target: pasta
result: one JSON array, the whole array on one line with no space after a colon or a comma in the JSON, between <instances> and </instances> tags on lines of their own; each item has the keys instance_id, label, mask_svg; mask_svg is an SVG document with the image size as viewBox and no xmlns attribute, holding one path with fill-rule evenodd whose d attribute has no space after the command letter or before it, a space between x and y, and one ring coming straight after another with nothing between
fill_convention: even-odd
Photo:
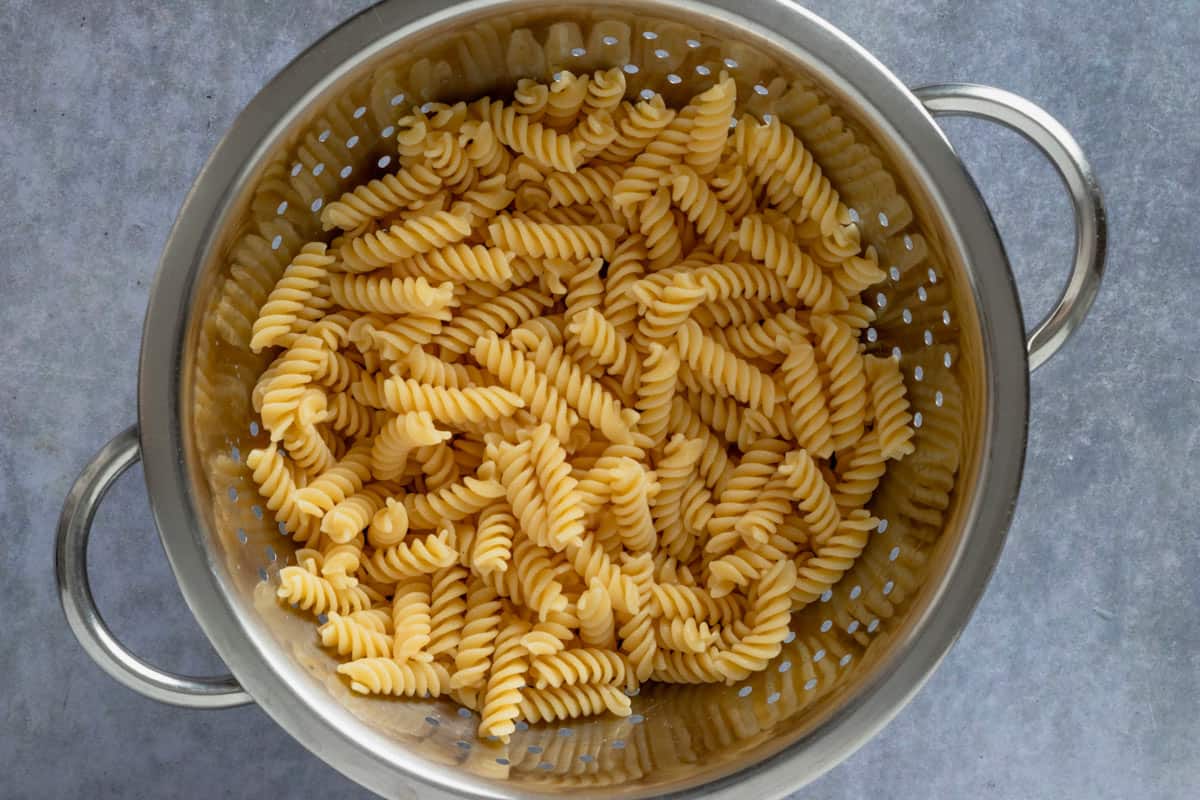
<instances>
[{"instance_id":1,"label":"pasta","mask_svg":"<svg viewBox=\"0 0 1200 800\"><path fill-rule=\"evenodd\" d=\"M266 508L302 549L272 579L279 602L320 618L315 634L353 693L416 697L444 695L480 713L478 735L508 741L520 724L632 712L631 696L644 682L731 683L765 671L791 631L793 615L834 586L857 563L879 570L865 544L879 523L869 510L888 466L950 436L932 414L918 426L908 400L933 401L925 383L906 386L899 360L872 355L874 310L858 295L885 278L879 256L814 158L830 145L806 141L779 120L734 119L738 86L725 74L679 110L646 90L632 103L622 68L589 73L560 70L551 84L519 79L513 98L409 107L395 123L399 169L343 193L332 179L317 182L330 201L319 214L328 239L306 243L288 228L286 257L256 238L237 257L267 262L277 282L238 270L228 281L214 334L267 362L248 397L266 433L245 459ZM479 40L470 67L481 79L505 68L531 74L584 43L578 31L552 26L546 48ZM917 453L921 484L902 512L914 521L941 520L952 484ZM371 98L378 116L390 114L387 98ZM820 120L805 118L805 131L823 131ZM571 778L595 769L581 760Z\"/></svg>"}]
</instances>

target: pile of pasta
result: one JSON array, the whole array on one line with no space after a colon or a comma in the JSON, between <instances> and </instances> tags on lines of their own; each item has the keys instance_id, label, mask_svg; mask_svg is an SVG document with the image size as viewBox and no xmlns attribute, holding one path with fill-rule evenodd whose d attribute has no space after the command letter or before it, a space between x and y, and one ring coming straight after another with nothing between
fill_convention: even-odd
<instances>
[{"instance_id":1,"label":"pile of pasta","mask_svg":"<svg viewBox=\"0 0 1200 800\"><path fill-rule=\"evenodd\" d=\"M865 509L889 461L912 451L910 416L898 361L866 354L860 335L874 318L858 294L885 276L845 205L797 136L777 120L735 119L736 83L725 75L678 111L656 96L630 102L621 69L578 76L563 71L548 85L523 79L511 99L417 107L397 125L398 171L357 187L320 211L332 241L307 243L286 269L253 324L252 350L279 349L253 390L253 403L272 444L249 454L247 464L276 518L302 546L278 576L280 600L320 616L320 641L346 660L337 668L355 692L423 697L445 695L480 713L479 734L507 741L516 724L630 711L630 697L643 681L736 683L769 664L788 634L791 615L829 590L851 567L878 521Z\"/></svg>"}]
</instances>

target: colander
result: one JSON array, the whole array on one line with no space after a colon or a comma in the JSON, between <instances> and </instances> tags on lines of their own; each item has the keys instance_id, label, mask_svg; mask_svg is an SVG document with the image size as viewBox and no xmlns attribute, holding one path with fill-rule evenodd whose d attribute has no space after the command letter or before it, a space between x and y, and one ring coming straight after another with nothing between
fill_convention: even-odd
<instances>
[{"instance_id":1,"label":"colander","mask_svg":"<svg viewBox=\"0 0 1200 800\"><path fill-rule=\"evenodd\" d=\"M778 797L803 785L845 757L885 724L919 688L964 626L1000 553L1018 491L1026 442L1028 373L1059 349L1090 308L1102 275L1105 225L1099 189L1074 139L1044 111L1004 91L966 84L909 90L862 48L814 15L784 0L573 2L476 0L446 8L434 0L395 0L365 11L312 46L260 92L222 140L188 194L163 256L146 315L139 378L139 425L115 437L86 467L67 499L58 531L57 576L67 619L86 650L114 678L144 695L181 706L219 708L255 701L310 750L362 785L390 797L527 797L573 791L581 797ZM634 700L634 715L519 728L509 743L476 740L477 715L443 700L394 700L353 696L317 643L312 621L277 603L271 580L293 558L293 545L265 512L243 457L269 440L252 420L249 391L265 362L247 349L249 326L267 292L300 245L319 234L319 209L346 189L389 170L396 119L414 105L510 92L518 78L622 66L631 97L657 90L678 106L725 71L737 81L740 111L776 116L799 131L877 249L889 278L865 297L878 314L865 336L869 351L899 354L914 409L916 453L890 468L870 507L881 523L855 567L818 602L797 613L784 650L768 669L735 686L646 686ZM233 675L202 679L167 673L138 658L113 637L94 606L85 565L91 517L111 482L140 456L161 541L188 604ZM1075 206L1075 258L1063 296L1027 339L1013 277L986 206L932 114L971 114L1014 128L1039 146L1059 169Z\"/></svg>"}]
</instances>

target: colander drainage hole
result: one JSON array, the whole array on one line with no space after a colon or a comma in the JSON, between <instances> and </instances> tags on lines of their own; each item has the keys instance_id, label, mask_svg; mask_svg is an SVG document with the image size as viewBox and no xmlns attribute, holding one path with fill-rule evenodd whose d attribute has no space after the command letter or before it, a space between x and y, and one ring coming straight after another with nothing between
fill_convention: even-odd
<instances>
[{"instance_id":1,"label":"colander drainage hole","mask_svg":"<svg viewBox=\"0 0 1200 800\"><path fill-rule=\"evenodd\" d=\"M633 714L628 718L630 723L635 725L640 724L646 720L644 716L640 714Z\"/></svg>"},{"instance_id":2,"label":"colander drainage hole","mask_svg":"<svg viewBox=\"0 0 1200 800\"><path fill-rule=\"evenodd\" d=\"M235 487L229 487L228 492L229 499L233 502L236 502L238 498L238 493Z\"/></svg>"},{"instance_id":3,"label":"colander drainage hole","mask_svg":"<svg viewBox=\"0 0 1200 800\"><path fill-rule=\"evenodd\" d=\"M747 685L740 688L738 692L738 696L742 698L749 696L752 692L752 687Z\"/></svg>"},{"instance_id":4,"label":"colander drainage hole","mask_svg":"<svg viewBox=\"0 0 1200 800\"><path fill-rule=\"evenodd\" d=\"M243 528L237 528L237 538L241 544L246 544L248 540L248 536Z\"/></svg>"},{"instance_id":5,"label":"colander drainage hole","mask_svg":"<svg viewBox=\"0 0 1200 800\"><path fill-rule=\"evenodd\" d=\"M796 633L789 630L785 636L783 640L784 643L790 643L794 641L796 637Z\"/></svg>"},{"instance_id":6,"label":"colander drainage hole","mask_svg":"<svg viewBox=\"0 0 1200 800\"><path fill-rule=\"evenodd\" d=\"M558 732L557 736L564 737L569 737L573 735L574 731L570 728L561 728Z\"/></svg>"},{"instance_id":7,"label":"colander drainage hole","mask_svg":"<svg viewBox=\"0 0 1200 800\"><path fill-rule=\"evenodd\" d=\"M554 765L548 761L542 761L537 765L539 770L548 771L552 769Z\"/></svg>"},{"instance_id":8,"label":"colander drainage hole","mask_svg":"<svg viewBox=\"0 0 1200 800\"><path fill-rule=\"evenodd\" d=\"M464 707L460 707L457 711L458 716L462 718L467 719L471 718L472 714L471 710Z\"/></svg>"},{"instance_id":9,"label":"colander drainage hole","mask_svg":"<svg viewBox=\"0 0 1200 800\"><path fill-rule=\"evenodd\" d=\"M464 740L457 740L456 745L459 749L466 750L471 749L471 745L468 741Z\"/></svg>"},{"instance_id":10,"label":"colander drainage hole","mask_svg":"<svg viewBox=\"0 0 1200 800\"><path fill-rule=\"evenodd\" d=\"M249 431L252 436L257 436L259 432L259 426L257 422L252 421L249 427Z\"/></svg>"},{"instance_id":11,"label":"colander drainage hole","mask_svg":"<svg viewBox=\"0 0 1200 800\"><path fill-rule=\"evenodd\" d=\"M425 718L425 722L433 726L440 726L440 720L433 716L428 716Z\"/></svg>"},{"instance_id":12,"label":"colander drainage hole","mask_svg":"<svg viewBox=\"0 0 1200 800\"><path fill-rule=\"evenodd\" d=\"M805 682L804 687L805 691L810 691L814 689L817 685L817 681L815 678L811 678Z\"/></svg>"},{"instance_id":13,"label":"colander drainage hole","mask_svg":"<svg viewBox=\"0 0 1200 800\"><path fill-rule=\"evenodd\" d=\"M527 731L529 728L529 724L523 720L516 723L516 729L519 731Z\"/></svg>"},{"instance_id":14,"label":"colander drainage hole","mask_svg":"<svg viewBox=\"0 0 1200 800\"><path fill-rule=\"evenodd\" d=\"M511 763L508 758L499 757L494 760L499 765L503 766L507 766Z\"/></svg>"},{"instance_id":15,"label":"colander drainage hole","mask_svg":"<svg viewBox=\"0 0 1200 800\"><path fill-rule=\"evenodd\" d=\"M616 739L611 742L612 749L625 749L625 741L621 739Z\"/></svg>"},{"instance_id":16,"label":"colander drainage hole","mask_svg":"<svg viewBox=\"0 0 1200 800\"><path fill-rule=\"evenodd\" d=\"M791 661L786 659L780 663L777 670L781 673L786 673L791 669L792 665Z\"/></svg>"},{"instance_id":17,"label":"colander drainage hole","mask_svg":"<svg viewBox=\"0 0 1200 800\"><path fill-rule=\"evenodd\" d=\"M586 753L579 755L579 760L583 763L591 763L596 759L591 754Z\"/></svg>"},{"instance_id":18,"label":"colander drainage hole","mask_svg":"<svg viewBox=\"0 0 1200 800\"><path fill-rule=\"evenodd\" d=\"M542 748L537 745L531 745L527 747L527 752L534 755L542 753Z\"/></svg>"},{"instance_id":19,"label":"colander drainage hole","mask_svg":"<svg viewBox=\"0 0 1200 800\"><path fill-rule=\"evenodd\" d=\"M778 692L772 692L767 698L767 704L773 704L779 701L781 694Z\"/></svg>"}]
</instances>

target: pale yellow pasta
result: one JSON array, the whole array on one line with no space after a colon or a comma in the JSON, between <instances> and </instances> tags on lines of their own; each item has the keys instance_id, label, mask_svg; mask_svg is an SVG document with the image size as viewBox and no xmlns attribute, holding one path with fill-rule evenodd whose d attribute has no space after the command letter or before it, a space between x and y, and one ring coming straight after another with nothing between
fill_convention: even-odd
<instances>
[{"instance_id":1,"label":"pale yellow pasta","mask_svg":"<svg viewBox=\"0 0 1200 800\"><path fill-rule=\"evenodd\" d=\"M773 414L776 398L776 385L769 377L756 367L735 355L721 344L705 334L696 322L689 320L680 328L676 338L681 360L697 372L698 376L710 382L713 389L760 410L769 417Z\"/></svg>"},{"instance_id":2,"label":"pale yellow pasta","mask_svg":"<svg viewBox=\"0 0 1200 800\"><path fill-rule=\"evenodd\" d=\"M272 289L253 324L250 346L253 353L286 341L289 335L301 333L311 326L313 319L322 316L329 305L328 297L320 294L335 258L326 254L326 245L319 243L310 243L305 245L284 271L282 276Z\"/></svg>"},{"instance_id":3,"label":"pale yellow pasta","mask_svg":"<svg viewBox=\"0 0 1200 800\"><path fill-rule=\"evenodd\" d=\"M386 657L390 655L392 647L391 637L381 631L376 631L348 617L333 612L328 615L328 621L317 629L323 646L333 649L339 655L357 659L372 657Z\"/></svg>"},{"instance_id":4,"label":"pale yellow pasta","mask_svg":"<svg viewBox=\"0 0 1200 800\"><path fill-rule=\"evenodd\" d=\"M781 120L732 122L738 89L724 73L680 111L649 92L626 102L626 71L603 60L642 45L625 26L601 22L585 34L570 25L476 37L462 61L476 83L558 70L549 84L521 78L512 99L423 104L396 121L399 171L344 192L332 175L305 174L313 197L335 197L319 215L327 237L307 244L290 227L280 231L287 255L271 250L272 228L248 238L225 290L215 334L243 349L279 348L248 397L272 443L245 459L266 507L302 547L276 578L280 602L324 617L316 632L353 692L414 697L442 695L480 714L479 735L507 741L518 725L632 711L631 695L647 680L687 684L737 682L766 669L788 635L793 613L829 590L861 557L875 574L885 567L863 547L878 523L868 510L890 461L919 454L917 495L899 499L902 513L916 524L941 525L953 483L934 451L953 449L941 420L928 413L917 438L908 401L934 405L925 383L906 387L897 360L863 355L875 313L858 295L885 278L879 259L812 154L842 173L819 106L768 81L813 152ZM299 157L306 167L339 157L310 135ZM598 762L577 760L557 778L592 776ZM450 65L424 61L414 68L431 79ZM275 284L245 271L250 260L279 277ZM371 96L371 108L387 119L389 96ZM835 608L828 613L840 629L851 619Z\"/></svg>"},{"instance_id":5,"label":"pale yellow pasta","mask_svg":"<svg viewBox=\"0 0 1200 800\"><path fill-rule=\"evenodd\" d=\"M406 274L436 275L440 280L461 281L483 281L500 285L509 281L513 275L507 252L499 248L459 243L442 249L415 256L394 266L392 270Z\"/></svg>"},{"instance_id":6,"label":"pale yellow pasta","mask_svg":"<svg viewBox=\"0 0 1200 800\"><path fill-rule=\"evenodd\" d=\"M869 385L870 403L882 456L886 459L899 459L914 452L912 420L904 384L900 372L898 358L883 359L868 355L863 358L865 375Z\"/></svg>"},{"instance_id":7,"label":"pale yellow pasta","mask_svg":"<svg viewBox=\"0 0 1200 800\"><path fill-rule=\"evenodd\" d=\"M517 152L528 156L544 167L571 174L577 167L577 144L567 135L533 121L527 116L518 113L515 108L485 98L472 106L484 121L488 122L500 142Z\"/></svg>"},{"instance_id":8,"label":"pale yellow pasta","mask_svg":"<svg viewBox=\"0 0 1200 800\"><path fill-rule=\"evenodd\" d=\"M445 356L461 355L475 345L480 336L488 332L502 334L521 325L536 316L553 302L549 296L531 287L524 287L510 291L484 303L460 311L431 342L440 348Z\"/></svg>"},{"instance_id":9,"label":"pale yellow pasta","mask_svg":"<svg viewBox=\"0 0 1200 800\"><path fill-rule=\"evenodd\" d=\"M447 310L453 301L453 286L449 281L433 287L425 277L411 278L397 278L389 276L339 274L331 277L330 288L334 301L347 308L355 310L397 315L412 313L428 315L435 315Z\"/></svg>"},{"instance_id":10,"label":"pale yellow pasta","mask_svg":"<svg viewBox=\"0 0 1200 800\"><path fill-rule=\"evenodd\" d=\"M817 351L828 373L828 386L833 444L834 451L839 451L855 443L863 435L867 402L863 359L857 348L857 340L851 329L843 323L823 315L814 315L811 321L814 333L817 337Z\"/></svg>"},{"instance_id":11,"label":"pale yellow pasta","mask_svg":"<svg viewBox=\"0 0 1200 800\"><path fill-rule=\"evenodd\" d=\"M311 516L321 517L339 503L359 491L370 476L370 455L372 444L371 439L363 439L356 442L349 452L332 468L303 488L297 490L295 497L300 511Z\"/></svg>"},{"instance_id":12,"label":"pale yellow pasta","mask_svg":"<svg viewBox=\"0 0 1200 800\"><path fill-rule=\"evenodd\" d=\"M347 614L370 607L370 600L362 588L358 586L337 587L330 581L299 566L283 567L279 574L279 586L277 594L283 601L318 615L331 611L343 614Z\"/></svg>"},{"instance_id":13,"label":"pale yellow pasta","mask_svg":"<svg viewBox=\"0 0 1200 800\"><path fill-rule=\"evenodd\" d=\"M594 579L590 582L588 589L581 594L577 604L580 623L579 635L582 642L587 646L612 650L616 647L616 634L612 603L607 591L601 581Z\"/></svg>"},{"instance_id":14,"label":"pale yellow pasta","mask_svg":"<svg viewBox=\"0 0 1200 800\"><path fill-rule=\"evenodd\" d=\"M566 685L593 684L619 684L624 682L626 667L624 659L617 653L611 650L594 648L566 649L555 654L535 657L531 664L531 672L535 680L534 687L540 689L551 687L557 688Z\"/></svg>"},{"instance_id":15,"label":"pale yellow pasta","mask_svg":"<svg viewBox=\"0 0 1200 800\"><path fill-rule=\"evenodd\" d=\"M479 730L480 736L493 736L507 742L516 728L515 722L521 714L520 708L527 683L526 675L529 667L528 651L521 643L522 638L529 628L528 624L516 619L506 624L497 635L492 666L483 697Z\"/></svg>"},{"instance_id":16,"label":"pale yellow pasta","mask_svg":"<svg viewBox=\"0 0 1200 800\"><path fill-rule=\"evenodd\" d=\"M426 648L430 641L432 626L431 612L432 596L432 583L429 575L419 574L402 578L396 583L392 602L391 615L393 630L393 658L402 663L411 660L426 661L431 660Z\"/></svg>"},{"instance_id":17,"label":"pale yellow pasta","mask_svg":"<svg viewBox=\"0 0 1200 800\"><path fill-rule=\"evenodd\" d=\"M482 689L491 666L491 657L495 649L495 640L500 630L502 606L496 591L476 577L469 579L463 628L454 660L455 668L450 677L449 689Z\"/></svg>"},{"instance_id":18,"label":"pale yellow pasta","mask_svg":"<svg viewBox=\"0 0 1200 800\"><path fill-rule=\"evenodd\" d=\"M763 263L781 277L788 287L796 290L805 305L817 311L841 310L849 306L846 298L810 256L774 227L766 222L762 216L751 214L743 218L738 228L738 245L742 250Z\"/></svg>"},{"instance_id":19,"label":"pale yellow pasta","mask_svg":"<svg viewBox=\"0 0 1200 800\"><path fill-rule=\"evenodd\" d=\"M339 665L338 672L348 677L353 691L364 694L378 694L417 697L439 696L442 692L444 684L448 682L444 666L429 662L402 662L385 658L364 658Z\"/></svg>"},{"instance_id":20,"label":"pale yellow pasta","mask_svg":"<svg viewBox=\"0 0 1200 800\"><path fill-rule=\"evenodd\" d=\"M561 440L568 439L579 418L550 382L549 377L536 369L532 362L509 342L500 339L493 331L479 337L470 352L478 363L498 378L500 383L521 397L527 409L543 422L551 426L556 436Z\"/></svg>"},{"instance_id":21,"label":"pale yellow pasta","mask_svg":"<svg viewBox=\"0 0 1200 800\"><path fill-rule=\"evenodd\" d=\"M586 259L611 255L619 229L612 225L577 225L533 222L508 215L500 215L487 228L489 239L494 245L517 254L540 258Z\"/></svg>"},{"instance_id":22,"label":"pale yellow pasta","mask_svg":"<svg viewBox=\"0 0 1200 800\"><path fill-rule=\"evenodd\" d=\"M442 178L425 164L416 164L411 167L359 186L328 205L321 211L321 220L326 231L335 228L350 231L373 219L381 218L393 212L431 197L442 188Z\"/></svg>"},{"instance_id":23,"label":"pale yellow pasta","mask_svg":"<svg viewBox=\"0 0 1200 800\"><path fill-rule=\"evenodd\" d=\"M713 86L696 97L693 101L696 110L694 123L691 127L684 161L700 174L705 175L714 171L718 167L728 134L736 100L736 85L732 78L722 74L720 80Z\"/></svg>"},{"instance_id":24,"label":"pale yellow pasta","mask_svg":"<svg viewBox=\"0 0 1200 800\"><path fill-rule=\"evenodd\" d=\"M681 258L683 250L680 234L671 211L671 193L666 187L658 189L642 203L638 215L639 232L643 235L648 249L648 259L647 268L651 271L657 271L676 264Z\"/></svg>"},{"instance_id":25,"label":"pale yellow pasta","mask_svg":"<svg viewBox=\"0 0 1200 800\"><path fill-rule=\"evenodd\" d=\"M390 228L354 238L340 248L338 254L346 269L351 272L368 272L415 255L432 251L465 239L471 232L470 221L462 216L446 211L439 211L394 224Z\"/></svg>"},{"instance_id":26,"label":"pale yellow pasta","mask_svg":"<svg viewBox=\"0 0 1200 800\"><path fill-rule=\"evenodd\" d=\"M376 581L393 582L409 576L433 573L454 563L459 556L452 540L452 528L446 527L435 535L431 534L423 538L415 538L410 534L404 541L386 548L376 550L363 564L364 571Z\"/></svg>"},{"instance_id":27,"label":"pale yellow pasta","mask_svg":"<svg viewBox=\"0 0 1200 800\"><path fill-rule=\"evenodd\" d=\"M434 572L431 582L431 625L430 640L426 650L431 656L453 659L458 650L465 621L468 572L457 563Z\"/></svg>"}]
</instances>

